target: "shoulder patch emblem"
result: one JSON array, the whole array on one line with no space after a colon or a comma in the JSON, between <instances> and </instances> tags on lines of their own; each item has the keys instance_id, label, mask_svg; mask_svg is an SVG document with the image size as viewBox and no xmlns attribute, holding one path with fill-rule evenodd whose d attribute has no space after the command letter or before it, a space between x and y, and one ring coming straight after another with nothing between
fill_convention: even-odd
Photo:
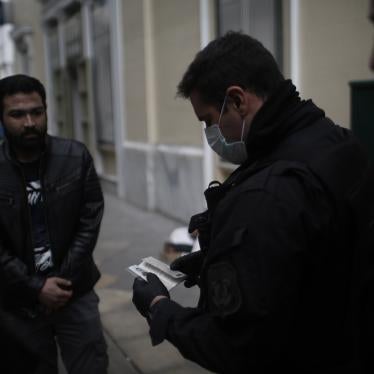
<instances>
[{"instance_id":1,"label":"shoulder patch emblem","mask_svg":"<svg viewBox=\"0 0 374 374\"><path fill-rule=\"evenodd\" d=\"M235 270L232 265L226 262L219 262L221 263L214 264L209 267L207 275L208 285L208 301L210 310L222 316L226 316L235 313L240 307L242 300Z\"/></svg>"}]
</instances>

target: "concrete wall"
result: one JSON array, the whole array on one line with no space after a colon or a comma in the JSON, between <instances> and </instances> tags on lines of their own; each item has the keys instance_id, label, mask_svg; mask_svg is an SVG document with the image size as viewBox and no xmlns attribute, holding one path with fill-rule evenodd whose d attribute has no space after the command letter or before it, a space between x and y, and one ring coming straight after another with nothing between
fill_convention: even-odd
<instances>
[{"instance_id":1,"label":"concrete wall","mask_svg":"<svg viewBox=\"0 0 374 374\"><path fill-rule=\"evenodd\" d=\"M124 150L124 168L125 182L126 200L144 209L149 209L151 204L150 199L150 190L149 181L147 177L151 171L149 170L148 163L152 156L150 147L144 147L140 148L127 145Z\"/></svg>"},{"instance_id":2,"label":"concrete wall","mask_svg":"<svg viewBox=\"0 0 374 374\"><path fill-rule=\"evenodd\" d=\"M28 73L44 82L46 78L45 71L45 62L43 38L41 20L41 5L39 1L35 0L12 0L14 11L14 16L15 28L20 27L30 27L32 31L30 38L30 70ZM26 73L22 70L22 66L19 60L19 56L16 52L15 73Z\"/></svg>"},{"instance_id":3,"label":"concrete wall","mask_svg":"<svg viewBox=\"0 0 374 374\"><path fill-rule=\"evenodd\" d=\"M153 21L154 27L155 76L157 127L157 142L164 144L191 145L202 146L201 126L195 117L189 102L176 97L176 87L188 65L200 48L199 5L199 0L155 0L153 4L154 17Z\"/></svg>"},{"instance_id":4,"label":"concrete wall","mask_svg":"<svg viewBox=\"0 0 374 374\"><path fill-rule=\"evenodd\" d=\"M372 39L372 28L367 18L369 0L300 0L300 84L299 88L304 98L311 98L336 122L347 127L350 127L350 94L348 82L352 80L373 79L368 67L368 61Z\"/></svg>"},{"instance_id":5,"label":"concrete wall","mask_svg":"<svg viewBox=\"0 0 374 374\"><path fill-rule=\"evenodd\" d=\"M181 220L187 222L192 215L201 211L204 205L203 196L202 153L202 149L197 149L193 152L184 151L180 147L170 148L164 148L161 146L156 149L154 157L155 193L155 209L168 215Z\"/></svg>"},{"instance_id":6,"label":"concrete wall","mask_svg":"<svg viewBox=\"0 0 374 374\"><path fill-rule=\"evenodd\" d=\"M122 25L123 29L124 53L124 73L126 88L126 124L127 122L126 137L128 141L147 142L148 138L147 125L146 83L145 66L144 20L143 13L143 1L124 0L122 5L123 15L123 21Z\"/></svg>"},{"instance_id":7,"label":"concrete wall","mask_svg":"<svg viewBox=\"0 0 374 374\"><path fill-rule=\"evenodd\" d=\"M156 146L125 143L125 163L126 199L132 203L142 208L156 210L165 214L183 221L188 222L190 216L202 210L204 206L203 194L202 153L201 148L187 148L176 146L166 146L160 145Z\"/></svg>"}]
</instances>

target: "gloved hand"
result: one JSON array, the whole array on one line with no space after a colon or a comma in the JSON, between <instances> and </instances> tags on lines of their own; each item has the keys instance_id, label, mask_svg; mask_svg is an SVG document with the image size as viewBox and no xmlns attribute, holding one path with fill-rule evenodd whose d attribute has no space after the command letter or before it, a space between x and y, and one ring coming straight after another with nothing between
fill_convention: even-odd
<instances>
[{"instance_id":1,"label":"gloved hand","mask_svg":"<svg viewBox=\"0 0 374 374\"><path fill-rule=\"evenodd\" d=\"M155 274L151 273L147 273L147 282L139 277L134 280L133 287L133 296L132 301L137 309L143 316L147 318L149 316L149 312L152 301L158 296L164 296L170 298L169 292L160 280Z\"/></svg>"},{"instance_id":2,"label":"gloved hand","mask_svg":"<svg viewBox=\"0 0 374 374\"><path fill-rule=\"evenodd\" d=\"M180 257L171 263L170 268L172 270L179 271L187 275L187 277L184 283L185 287L189 288L194 286L194 285L198 284L200 271L203 263L204 257L203 253L201 251L197 251Z\"/></svg>"}]
</instances>

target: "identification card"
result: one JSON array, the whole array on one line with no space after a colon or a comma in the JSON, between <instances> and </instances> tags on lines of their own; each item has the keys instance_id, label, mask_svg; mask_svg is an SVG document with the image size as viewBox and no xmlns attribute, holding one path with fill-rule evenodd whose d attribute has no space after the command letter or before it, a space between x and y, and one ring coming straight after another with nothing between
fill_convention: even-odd
<instances>
[{"instance_id":1,"label":"identification card","mask_svg":"<svg viewBox=\"0 0 374 374\"><path fill-rule=\"evenodd\" d=\"M153 257L147 257L142 259L141 263L138 265L133 265L128 267L127 269L130 273L136 277L139 277L146 281L146 274L150 272L156 274L168 290L169 291L184 280L187 276L183 273L178 271L174 271L170 269L169 265L162 262Z\"/></svg>"}]
</instances>

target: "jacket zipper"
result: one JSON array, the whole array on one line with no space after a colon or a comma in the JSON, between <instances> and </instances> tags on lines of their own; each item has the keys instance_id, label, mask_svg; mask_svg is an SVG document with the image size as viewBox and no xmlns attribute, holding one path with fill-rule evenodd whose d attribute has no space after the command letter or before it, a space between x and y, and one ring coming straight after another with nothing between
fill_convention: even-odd
<instances>
[{"instance_id":1,"label":"jacket zipper","mask_svg":"<svg viewBox=\"0 0 374 374\"><path fill-rule=\"evenodd\" d=\"M61 185L57 186L56 186L53 188L57 191L55 192L59 192L69 186L75 181L79 178L76 176L80 173L74 173L73 175L68 181Z\"/></svg>"}]
</instances>

